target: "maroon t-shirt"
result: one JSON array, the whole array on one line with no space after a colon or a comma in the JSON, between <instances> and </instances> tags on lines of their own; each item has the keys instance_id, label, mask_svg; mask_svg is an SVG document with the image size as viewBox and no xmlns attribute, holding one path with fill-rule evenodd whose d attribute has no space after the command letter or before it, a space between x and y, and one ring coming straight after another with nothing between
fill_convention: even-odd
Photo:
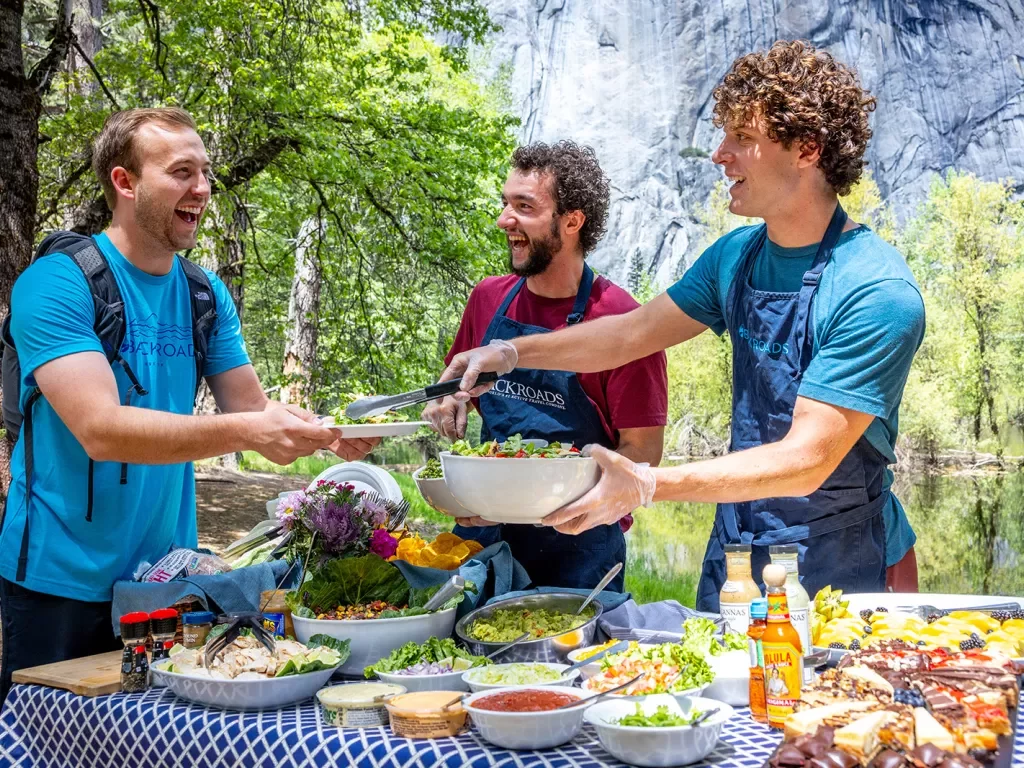
<instances>
[{"instance_id":1,"label":"maroon t-shirt","mask_svg":"<svg viewBox=\"0 0 1024 768\"><path fill-rule=\"evenodd\" d=\"M618 431L622 429L664 426L667 420L667 363L664 351L611 370L578 375L582 388L599 412L606 432L614 443L618 445ZM515 274L486 278L473 289L464 311L460 328L445 359L447 365L456 354L482 345L487 328L505 297L519 279ZM517 322L554 330L566 327L566 318L572 312L574 297L552 299L533 294L525 284L509 307L507 316ZM628 312L640 306L628 293L603 277L596 276L584 316L584 321Z\"/></svg>"}]
</instances>

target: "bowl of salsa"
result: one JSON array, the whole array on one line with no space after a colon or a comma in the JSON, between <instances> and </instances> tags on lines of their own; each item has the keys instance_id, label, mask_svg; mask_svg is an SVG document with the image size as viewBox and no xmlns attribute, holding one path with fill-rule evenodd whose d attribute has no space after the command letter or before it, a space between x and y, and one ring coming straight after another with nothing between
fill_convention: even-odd
<instances>
[{"instance_id":1,"label":"bowl of salsa","mask_svg":"<svg viewBox=\"0 0 1024 768\"><path fill-rule=\"evenodd\" d=\"M545 749L563 744L573 739L582 727L587 706L585 702L592 695L578 689L551 687L517 687L485 691L471 695L464 702L464 707L469 714L473 725L483 739L499 747L510 749Z\"/></svg>"}]
</instances>

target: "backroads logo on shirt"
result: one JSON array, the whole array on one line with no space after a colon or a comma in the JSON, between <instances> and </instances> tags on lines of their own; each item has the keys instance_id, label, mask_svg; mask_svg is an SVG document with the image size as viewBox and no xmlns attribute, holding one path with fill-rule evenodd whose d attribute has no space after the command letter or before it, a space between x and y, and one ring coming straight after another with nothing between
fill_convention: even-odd
<instances>
[{"instance_id":1,"label":"backroads logo on shirt","mask_svg":"<svg viewBox=\"0 0 1024 768\"><path fill-rule=\"evenodd\" d=\"M788 343L771 342L752 337L749 331L746 327L741 325L738 331L739 338L746 340L751 349L758 354L767 354L775 358L781 354L789 354L789 347Z\"/></svg>"},{"instance_id":2,"label":"backroads logo on shirt","mask_svg":"<svg viewBox=\"0 0 1024 768\"><path fill-rule=\"evenodd\" d=\"M150 358L194 357L194 351L191 328L161 322L157 319L157 315L154 313L142 320L129 320L121 352L135 354Z\"/></svg>"},{"instance_id":3,"label":"backroads logo on shirt","mask_svg":"<svg viewBox=\"0 0 1024 768\"><path fill-rule=\"evenodd\" d=\"M535 405L554 407L565 410L565 403L564 398L561 394L536 388L506 379L500 377L491 392L501 396L519 400Z\"/></svg>"}]
</instances>

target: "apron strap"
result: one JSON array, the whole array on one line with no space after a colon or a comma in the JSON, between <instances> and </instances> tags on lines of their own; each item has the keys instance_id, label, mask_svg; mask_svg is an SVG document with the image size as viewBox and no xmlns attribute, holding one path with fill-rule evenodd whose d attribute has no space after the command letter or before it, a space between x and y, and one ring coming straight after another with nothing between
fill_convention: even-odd
<instances>
[{"instance_id":1,"label":"apron strap","mask_svg":"<svg viewBox=\"0 0 1024 768\"><path fill-rule=\"evenodd\" d=\"M594 277L593 271L585 262L583 272L571 313L567 316L566 323L570 326L580 323L584 318L585 311L591 295ZM495 314L495 318L505 316L512 302L526 283L526 278L520 278L505 297Z\"/></svg>"},{"instance_id":2,"label":"apron strap","mask_svg":"<svg viewBox=\"0 0 1024 768\"><path fill-rule=\"evenodd\" d=\"M817 250L814 262L803 276L796 324L797 332L803 336L801 346L801 371L806 370L812 356L814 339L812 303L823 271L831 259L833 251L839 240L848 219L847 215L838 201L836 208Z\"/></svg>"},{"instance_id":3,"label":"apron strap","mask_svg":"<svg viewBox=\"0 0 1024 768\"><path fill-rule=\"evenodd\" d=\"M569 327L579 323L583 320L586 307L591 294L594 275L592 269L584 262L584 268L580 285L577 293L572 312L567 318L566 322Z\"/></svg>"}]
</instances>

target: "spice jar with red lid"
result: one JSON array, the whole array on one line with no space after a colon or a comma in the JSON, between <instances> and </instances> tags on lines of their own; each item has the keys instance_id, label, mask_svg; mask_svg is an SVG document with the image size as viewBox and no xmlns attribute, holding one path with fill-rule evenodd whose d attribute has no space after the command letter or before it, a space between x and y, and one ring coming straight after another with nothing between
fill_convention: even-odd
<instances>
[{"instance_id":1,"label":"spice jar with red lid","mask_svg":"<svg viewBox=\"0 0 1024 768\"><path fill-rule=\"evenodd\" d=\"M144 612L133 612L120 617L121 638L124 645L120 675L122 691L129 692L146 689L148 682L140 688L141 677L137 674L133 675L133 667L137 666L135 656L138 651L145 655L145 644L150 632L150 615Z\"/></svg>"},{"instance_id":2,"label":"spice jar with red lid","mask_svg":"<svg viewBox=\"0 0 1024 768\"><path fill-rule=\"evenodd\" d=\"M169 656L169 649L173 647L178 621L178 614L176 610L169 608L155 611L149 615L153 644L153 654L152 659L154 663Z\"/></svg>"}]
</instances>

